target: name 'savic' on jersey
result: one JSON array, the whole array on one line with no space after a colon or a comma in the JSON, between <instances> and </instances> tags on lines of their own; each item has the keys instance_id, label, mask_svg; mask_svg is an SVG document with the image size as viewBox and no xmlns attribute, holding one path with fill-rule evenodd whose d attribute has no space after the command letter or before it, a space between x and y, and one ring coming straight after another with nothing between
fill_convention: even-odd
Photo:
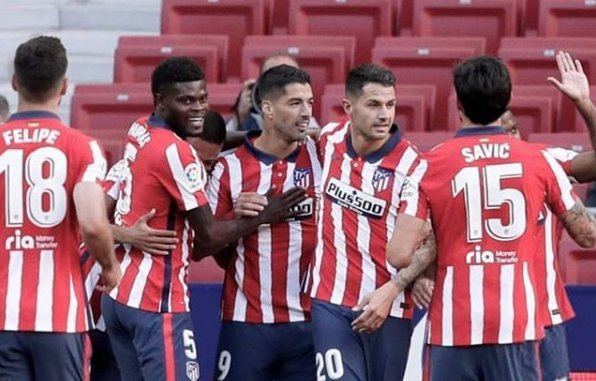
<instances>
[{"instance_id":1,"label":"name 'savic' on jersey","mask_svg":"<svg viewBox=\"0 0 596 381\"><path fill-rule=\"evenodd\" d=\"M545 202L556 216L560 215L572 207L575 201L568 178L554 158L540 148L506 135L501 127L485 127L461 129L454 138L423 155L422 165L409 177L403 191L401 212L424 219L430 217L437 242L437 269L434 293L430 308L429 344L449 346L465 346L481 344L505 344L543 338L543 322L539 309L536 285L540 280L536 268L538 247L537 240L543 238L538 222Z\"/></svg>"},{"instance_id":2,"label":"name 'savic' on jersey","mask_svg":"<svg viewBox=\"0 0 596 381\"><path fill-rule=\"evenodd\" d=\"M222 317L224 321L237 321L255 323L280 323L310 320L310 297L303 291L308 282L309 266L313 258L316 242L316 214L320 189L320 179L321 171L315 142L309 138L287 157L281 160L258 149L254 144L255 134L250 134L244 144L232 154L224 156L215 167L208 188L209 201L216 216L221 217L230 213L241 192L254 192L265 194L274 188L279 193L298 186L306 189L307 199L298 205L299 214L292 220L272 225L261 225L258 230L240 239L235 246L235 253L226 271L222 303Z\"/></svg>"},{"instance_id":3,"label":"name 'savic' on jersey","mask_svg":"<svg viewBox=\"0 0 596 381\"><path fill-rule=\"evenodd\" d=\"M0 189L3 212L0 217L0 240L2 244L0 259L0 330L10 331L63 332L82 332L88 329L87 303L79 260L79 228L72 196L75 185L80 182L101 182L106 170L106 162L101 149L97 142L61 123L56 114L40 111L15 113L7 123L0 127Z\"/></svg>"},{"instance_id":4,"label":"name 'savic' on jersey","mask_svg":"<svg viewBox=\"0 0 596 381\"><path fill-rule=\"evenodd\" d=\"M366 295L387 282L397 272L386 260L386 245L393 232L394 224L400 201L400 190L407 175L419 161L419 153L401 134L396 125L392 127L389 140L378 150L361 158L352 147L349 122L331 123L323 129L319 142L320 154L323 166L322 179L321 213L318 220L318 241L313 272L313 285L311 296L330 303L352 308ZM409 291L398 296L390 311L392 317L412 317L413 306Z\"/></svg>"},{"instance_id":5,"label":"name 'savic' on jersey","mask_svg":"<svg viewBox=\"0 0 596 381\"><path fill-rule=\"evenodd\" d=\"M191 253L193 234L184 212L208 204L204 189L207 178L206 172L195 151L188 143L181 139L158 118L152 116L140 119L132 125L128 132L124 156L124 165L121 165L120 186L114 219L116 224L124 226L131 226L142 216L152 209L156 209L156 215L148 222L151 228L173 230L177 233L179 242L168 256L154 256L143 252L127 244L123 246L125 252L121 264L123 276L120 285L110 293L111 297L128 306L154 312L184 312L189 310L187 281L187 269Z\"/></svg>"}]
</instances>

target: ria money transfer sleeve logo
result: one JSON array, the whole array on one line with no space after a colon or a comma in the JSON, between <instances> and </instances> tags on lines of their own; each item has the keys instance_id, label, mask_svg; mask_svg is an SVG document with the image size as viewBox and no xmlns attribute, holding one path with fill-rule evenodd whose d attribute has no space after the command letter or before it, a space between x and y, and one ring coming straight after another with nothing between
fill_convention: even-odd
<instances>
[{"instance_id":1,"label":"ria money transfer sleeve logo","mask_svg":"<svg viewBox=\"0 0 596 381\"><path fill-rule=\"evenodd\" d=\"M331 178L326 185L325 193L327 197L340 206L347 208L359 214L369 218L378 219L382 218L385 212L387 201L375 197L340 181L334 178Z\"/></svg>"}]
</instances>

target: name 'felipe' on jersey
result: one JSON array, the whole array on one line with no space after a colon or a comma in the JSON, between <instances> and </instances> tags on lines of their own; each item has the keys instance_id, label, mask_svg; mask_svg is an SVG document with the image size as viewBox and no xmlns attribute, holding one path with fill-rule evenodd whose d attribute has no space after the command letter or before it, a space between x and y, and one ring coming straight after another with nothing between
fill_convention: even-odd
<instances>
[{"instance_id":1,"label":"name 'felipe' on jersey","mask_svg":"<svg viewBox=\"0 0 596 381\"><path fill-rule=\"evenodd\" d=\"M543 338L543 321L537 306L536 252L540 243L535 242L540 230L537 222L545 202L557 217L570 209L575 203L570 184L564 172L552 156L533 145L508 136L501 127L462 128L454 138L424 154L420 165L409 178L402 192L401 212L424 219L430 217L437 241L437 269L434 292L430 309L429 342L434 345L463 346L486 344L506 344Z\"/></svg>"},{"instance_id":2,"label":"name 'felipe' on jersey","mask_svg":"<svg viewBox=\"0 0 596 381\"><path fill-rule=\"evenodd\" d=\"M321 214L318 220L318 240L313 271L311 296L327 302L353 308L364 296L387 282L396 271L386 260L386 245L392 234L400 200L400 190L407 175L419 161L418 152L401 134L396 125L392 127L389 138L381 148L363 157L357 154L351 143L350 121L342 123L331 123L324 128L319 139L319 147L323 165L322 180ZM391 316L408 318L412 316L413 306L409 291L398 296L390 311Z\"/></svg>"},{"instance_id":3,"label":"name 'felipe' on jersey","mask_svg":"<svg viewBox=\"0 0 596 381\"><path fill-rule=\"evenodd\" d=\"M79 226L72 197L75 185L80 182L101 183L106 170L106 162L100 147L96 141L61 123L55 114L43 111L32 111L15 113L6 124L0 126L0 200L3 211L0 216L0 331L81 332L88 330L87 304L79 262Z\"/></svg>"},{"instance_id":4,"label":"name 'felipe' on jersey","mask_svg":"<svg viewBox=\"0 0 596 381\"><path fill-rule=\"evenodd\" d=\"M152 209L156 209L156 216L149 221L149 225L156 229L175 230L180 243L167 256L153 256L128 245L124 245L125 252L121 265L123 277L119 286L110 293L111 297L128 306L154 312L188 312L189 302L187 282L187 269L191 252L193 233L185 216L185 212L207 204L204 188L207 178L206 172L192 146L180 138L160 119L152 115L138 120L129 128L123 163L119 163L117 169L120 173L119 190L114 219L117 224L124 226L131 226L142 216Z\"/></svg>"}]
</instances>

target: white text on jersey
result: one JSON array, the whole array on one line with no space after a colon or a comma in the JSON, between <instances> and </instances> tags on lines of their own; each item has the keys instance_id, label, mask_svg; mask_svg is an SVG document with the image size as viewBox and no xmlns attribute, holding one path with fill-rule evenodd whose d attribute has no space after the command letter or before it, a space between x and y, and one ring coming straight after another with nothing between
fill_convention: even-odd
<instances>
[{"instance_id":1,"label":"white text on jersey","mask_svg":"<svg viewBox=\"0 0 596 381\"><path fill-rule=\"evenodd\" d=\"M361 215L375 219L379 219L383 216L387 202L384 200L376 198L366 193L340 181L332 177L327 184L325 192L328 197L341 206L349 209Z\"/></svg>"},{"instance_id":2,"label":"white text on jersey","mask_svg":"<svg viewBox=\"0 0 596 381\"><path fill-rule=\"evenodd\" d=\"M498 144L496 143L481 143L483 144L478 144L471 147L466 147L462 148L461 153L467 163L470 163L476 160L494 158L498 158L505 159L509 158L510 148L509 143Z\"/></svg>"},{"instance_id":3,"label":"white text on jersey","mask_svg":"<svg viewBox=\"0 0 596 381\"><path fill-rule=\"evenodd\" d=\"M36 128L32 129L26 128L20 129L19 127L11 130L6 131L2 134L6 145L28 143L39 143L44 142L48 144L54 144L61 133L56 130L45 128Z\"/></svg>"}]
</instances>

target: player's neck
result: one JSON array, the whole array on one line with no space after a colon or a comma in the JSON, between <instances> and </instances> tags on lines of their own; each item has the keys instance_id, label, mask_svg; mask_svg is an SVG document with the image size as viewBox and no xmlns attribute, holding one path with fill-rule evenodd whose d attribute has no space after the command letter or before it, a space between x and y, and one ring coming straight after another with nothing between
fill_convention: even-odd
<instances>
[{"instance_id":1,"label":"player's neck","mask_svg":"<svg viewBox=\"0 0 596 381\"><path fill-rule=\"evenodd\" d=\"M280 137L266 131L263 131L261 135L256 139L254 143L255 147L262 151L279 159L282 159L288 156L295 151L298 145L298 142L288 142L284 139Z\"/></svg>"},{"instance_id":2,"label":"player's neck","mask_svg":"<svg viewBox=\"0 0 596 381\"><path fill-rule=\"evenodd\" d=\"M355 152L360 156L365 156L380 149L383 145L387 142L391 135L389 133L384 139L368 139L362 135L357 133L352 129L351 134L351 140L352 146Z\"/></svg>"},{"instance_id":3,"label":"player's neck","mask_svg":"<svg viewBox=\"0 0 596 381\"><path fill-rule=\"evenodd\" d=\"M34 102L28 101L22 98L18 100L17 112L38 111L47 111L55 114L59 114L59 102L54 99L49 100L44 102Z\"/></svg>"}]
</instances>

